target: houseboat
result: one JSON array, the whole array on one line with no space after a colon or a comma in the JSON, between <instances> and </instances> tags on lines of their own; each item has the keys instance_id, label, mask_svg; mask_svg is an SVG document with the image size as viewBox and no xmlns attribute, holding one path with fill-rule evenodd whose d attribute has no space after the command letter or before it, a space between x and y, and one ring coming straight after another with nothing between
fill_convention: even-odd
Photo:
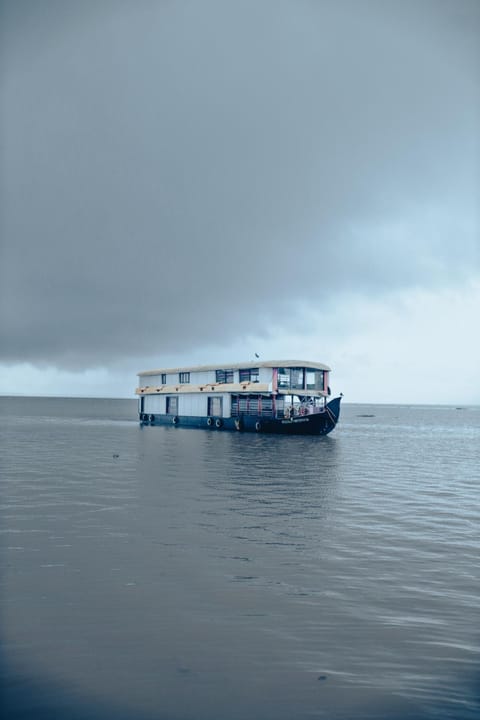
<instances>
[{"instance_id":1,"label":"houseboat","mask_svg":"<svg viewBox=\"0 0 480 720\"><path fill-rule=\"evenodd\" d=\"M192 427L219 430L292 434L326 435L334 429L339 419L341 396L330 399L329 374L331 368L321 363L291 360L236 364L199 366L152 370L139 373L139 385L137 389L139 420L143 425L171 425L179 427Z\"/></svg>"}]
</instances>

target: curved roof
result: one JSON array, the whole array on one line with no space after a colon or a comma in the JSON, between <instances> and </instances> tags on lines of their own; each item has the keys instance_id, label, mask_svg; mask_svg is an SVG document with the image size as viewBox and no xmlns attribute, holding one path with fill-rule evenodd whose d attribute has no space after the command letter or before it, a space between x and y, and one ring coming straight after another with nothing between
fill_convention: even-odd
<instances>
[{"instance_id":1,"label":"curved roof","mask_svg":"<svg viewBox=\"0 0 480 720\"><path fill-rule=\"evenodd\" d=\"M218 370L248 369L265 367L270 368L280 367L285 368L297 367L321 370L330 371L330 367L322 363L302 360L277 360L261 361L259 360L255 362L233 363L226 363L213 365L191 366L187 367L165 368L144 371L138 373L138 377L181 372L196 372Z\"/></svg>"}]
</instances>

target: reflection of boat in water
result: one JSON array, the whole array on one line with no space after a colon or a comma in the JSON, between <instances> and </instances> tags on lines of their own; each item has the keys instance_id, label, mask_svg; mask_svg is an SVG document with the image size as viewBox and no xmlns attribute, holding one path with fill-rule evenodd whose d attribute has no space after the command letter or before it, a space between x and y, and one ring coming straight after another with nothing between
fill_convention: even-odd
<instances>
[{"instance_id":1,"label":"reflection of boat in water","mask_svg":"<svg viewBox=\"0 0 480 720\"><path fill-rule=\"evenodd\" d=\"M286 434L326 435L336 426L340 413L341 396L330 400L329 376L330 368L324 364L294 360L249 363L220 366L201 366L182 368L151 370L139 373L139 386L135 392L139 397L139 420L144 424L203 428Z\"/></svg>"}]
</instances>

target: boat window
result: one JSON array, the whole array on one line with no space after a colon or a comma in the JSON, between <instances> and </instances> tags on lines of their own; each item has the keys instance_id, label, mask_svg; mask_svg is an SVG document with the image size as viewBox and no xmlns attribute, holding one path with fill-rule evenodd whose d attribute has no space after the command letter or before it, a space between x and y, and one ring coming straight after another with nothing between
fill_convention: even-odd
<instances>
[{"instance_id":1,"label":"boat window","mask_svg":"<svg viewBox=\"0 0 480 720\"><path fill-rule=\"evenodd\" d=\"M274 407L273 404L273 400L271 396L262 396L261 401L261 415L268 417L273 417L273 411Z\"/></svg>"},{"instance_id":2,"label":"boat window","mask_svg":"<svg viewBox=\"0 0 480 720\"><path fill-rule=\"evenodd\" d=\"M293 389L304 389L304 368L290 368L290 387Z\"/></svg>"},{"instance_id":3,"label":"boat window","mask_svg":"<svg viewBox=\"0 0 480 720\"><path fill-rule=\"evenodd\" d=\"M167 377L165 373L161 374L161 384L164 385L165 385L167 381Z\"/></svg>"},{"instance_id":4,"label":"boat window","mask_svg":"<svg viewBox=\"0 0 480 720\"><path fill-rule=\"evenodd\" d=\"M265 400L265 405L262 407L262 398L258 395L232 395L231 410L232 416L239 416L244 414L253 415L264 414L271 416L273 412L273 406L271 398Z\"/></svg>"},{"instance_id":5,"label":"boat window","mask_svg":"<svg viewBox=\"0 0 480 720\"><path fill-rule=\"evenodd\" d=\"M216 383L234 383L234 370L216 370Z\"/></svg>"},{"instance_id":6,"label":"boat window","mask_svg":"<svg viewBox=\"0 0 480 720\"><path fill-rule=\"evenodd\" d=\"M179 383L183 384L187 384L190 383L190 373L188 372L180 372L179 375Z\"/></svg>"},{"instance_id":7,"label":"boat window","mask_svg":"<svg viewBox=\"0 0 480 720\"><path fill-rule=\"evenodd\" d=\"M250 368L248 369L239 369L239 382L259 382L259 368Z\"/></svg>"},{"instance_id":8,"label":"boat window","mask_svg":"<svg viewBox=\"0 0 480 720\"><path fill-rule=\"evenodd\" d=\"M248 397L246 396L241 396L239 397L238 408L239 414L243 414L248 412Z\"/></svg>"},{"instance_id":9,"label":"boat window","mask_svg":"<svg viewBox=\"0 0 480 720\"><path fill-rule=\"evenodd\" d=\"M281 395L280 395L276 397L275 401L275 405L277 417L283 417L284 413L285 401L285 396Z\"/></svg>"},{"instance_id":10,"label":"boat window","mask_svg":"<svg viewBox=\"0 0 480 720\"><path fill-rule=\"evenodd\" d=\"M261 406L261 397L257 395L249 395L247 401L247 410L246 412L250 415L256 415L260 414Z\"/></svg>"},{"instance_id":11,"label":"boat window","mask_svg":"<svg viewBox=\"0 0 480 720\"><path fill-rule=\"evenodd\" d=\"M178 412L178 397L176 396L167 396L166 401L166 413L169 414L176 415Z\"/></svg>"},{"instance_id":12,"label":"boat window","mask_svg":"<svg viewBox=\"0 0 480 720\"><path fill-rule=\"evenodd\" d=\"M277 387L279 388L304 389L304 368L283 368L279 367L277 374Z\"/></svg>"},{"instance_id":13,"label":"boat window","mask_svg":"<svg viewBox=\"0 0 480 720\"><path fill-rule=\"evenodd\" d=\"M223 414L223 397L218 397L212 396L214 397L208 397L208 416L214 416L221 417Z\"/></svg>"},{"instance_id":14,"label":"boat window","mask_svg":"<svg viewBox=\"0 0 480 720\"><path fill-rule=\"evenodd\" d=\"M307 369L307 390L324 390L324 371L322 370Z\"/></svg>"}]
</instances>

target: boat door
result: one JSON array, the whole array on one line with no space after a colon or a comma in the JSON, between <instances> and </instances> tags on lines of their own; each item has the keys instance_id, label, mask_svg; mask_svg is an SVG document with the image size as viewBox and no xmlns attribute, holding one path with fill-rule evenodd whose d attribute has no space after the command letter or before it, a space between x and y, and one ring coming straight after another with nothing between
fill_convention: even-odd
<instances>
[{"instance_id":1,"label":"boat door","mask_svg":"<svg viewBox=\"0 0 480 720\"><path fill-rule=\"evenodd\" d=\"M208 399L208 416L212 417L223 417L223 398L216 396L209 396Z\"/></svg>"}]
</instances>

